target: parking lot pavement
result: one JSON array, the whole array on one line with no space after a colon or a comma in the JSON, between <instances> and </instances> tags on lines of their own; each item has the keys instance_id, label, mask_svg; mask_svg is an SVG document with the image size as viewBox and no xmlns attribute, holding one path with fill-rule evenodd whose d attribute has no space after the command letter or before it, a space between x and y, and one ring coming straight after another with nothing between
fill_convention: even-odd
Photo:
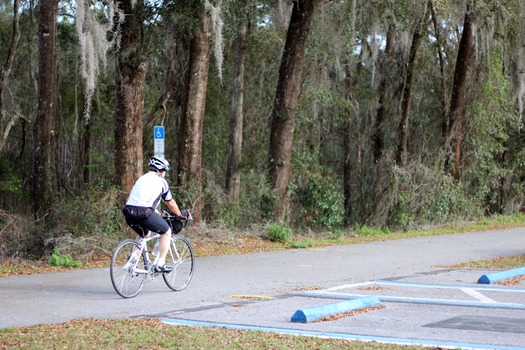
<instances>
[{"instance_id":1,"label":"parking lot pavement","mask_svg":"<svg viewBox=\"0 0 525 350\"><path fill-rule=\"evenodd\" d=\"M392 278L385 278L357 283L335 286L322 290L301 290L267 296L245 296L241 299L232 297L231 302L206 308L178 310L175 314L164 314L165 323L191 325L218 326L241 329L248 329L315 336L334 337L355 340L442 347L447 348L493 349L525 349L525 286L523 281L511 286L498 284L483 285L477 283L478 278L489 271L478 269L441 269ZM382 302L382 308L357 313L351 316L329 321L298 323L291 322L291 316L298 310L374 295Z\"/></svg>"},{"instance_id":2,"label":"parking lot pavement","mask_svg":"<svg viewBox=\"0 0 525 350\"><path fill-rule=\"evenodd\" d=\"M162 318L171 323L222 326L372 341L433 346L444 348L525 349L524 318L525 282L512 286L476 283L480 276L490 271L462 269L442 269L435 266L450 266L463 262L521 255L525 246L525 228L430 236L347 245L236 255L196 258L196 272L190 286L182 292L173 293L161 279L146 285L140 295L132 299L123 299L115 293L109 278L109 268L79 270L0 278L0 328L66 322L76 318L119 319L149 316ZM330 321L299 323L290 321L296 311L336 303L352 304L354 299L372 295L384 308L359 312L353 316Z\"/></svg>"}]
</instances>

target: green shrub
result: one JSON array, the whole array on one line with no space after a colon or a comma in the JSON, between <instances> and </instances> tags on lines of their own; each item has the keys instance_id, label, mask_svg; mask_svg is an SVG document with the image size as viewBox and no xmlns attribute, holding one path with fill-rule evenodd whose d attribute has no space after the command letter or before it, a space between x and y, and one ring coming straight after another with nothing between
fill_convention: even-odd
<instances>
[{"instance_id":1,"label":"green shrub","mask_svg":"<svg viewBox=\"0 0 525 350\"><path fill-rule=\"evenodd\" d=\"M117 204L117 197L118 191L114 188L101 188L95 187L91 192L84 196L68 197L61 200L54 213L55 219L58 223L58 228L61 232L58 236L65 232L69 233L74 237L82 237L94 235L117 238L121 238L125 232L124 228L122 227L123 217L121 210Z\"/></svg>"},{"instance_id":2,"label":"green shrub","mask_svg":"<svg viewBox=\"0 0 525 350\"><path fill-rule=\"evenodd\" d=\"M302 249L311 247L315 246L316 243L314 241L306 240L302 240L304 241L294 242L291 244L291 248L298 249Z\"/></svg>"},{"instance_id":3,"label":"green shrub","mask_svg":"<svg viewBox=\"0 0 525 350\"><path fill-rule=\"evenodd\" d=\"M276 200L273 191L268 183L264 174L256 173L254 170L242 175L240 194L239 202L230 201L224 193L224 188L218 185L211 173L207 173L205 179L203 187L203 217L207 222L232 228L245 228L258 223L262 224L271 220L274 214L273 210ZM187 193L182 197L187 199Z\"/></svg>"},{"instance_id":4,"label":"green shrub","mask_svg":"<svg viewBox=\"0 0 525 350\"><path fill-rule=\"evenodd\" d=\"M391 216L391 227L399 227L404 229L408 228L409 224L414 220L414 218L410 211L410 193L403 193L399 195L397 203L395 207Z\"/></svg>"},{"instance_id":5,"label":"green shrub","mask_svg":"<svg viewBox=\"0 0 525 350\"><path fill-rule=\"evenodd\" d=\"M479 197L480 189L467 186L463 180L458 181L443 171L437 171L418 163L412 163L403 168L395 168L391 189L386 198L392 198L393 206L389 212L388 224L391 228L407 230L426 224L441 224L453 221L471 220L480 217L482 213L480 204L482 201Z\"/></svg>"},{"instance_id":6,"label":"green shrub","mask_svg":"<svg viewBox=\"0 0 525 350\"><path fill-rule=\"evenodd\" d=\"M435 192L430 206L431 210L428 214L430 215L429 219L435 223L442 223L450 221L463 220L478 216L479 214L479 203L470 198L469 191L462 182L457 182L450 181L441 185Z\"/></svg>"},{"instance_id":7,"label":"green shrub","mask_svg":"<svg viewBox=\"0 0 525 350\"><path fill-rule=\"evenodd\" d=\"M376 235L380 235L389 234L390 232L389 228L385 227L381 229L377 229L369 227L365 225L356 229L356 234L359 235L363 236Z\"/></svg>"},{"instance_id":8,"label":"green shrub","mask_svg":"<svg viewBox=\"0 0 525 350\"><path fill-rule=\"evenodd\" d=\"M70 254L66 254L62 255L58 249L59 248L55 248L49 260L49 264L54 266L75 267L81 267L82 263L79 261L73 259Z\"/></svg>"},{"instance_id":9,"label":"green shrub","mask_svg":"<svg viewBox=\"0 0 525 350\"><path fill-rule=\"evenodd\" d=\"M272 241L281 243L285 243L291 239L293 235L291 228L287 225L282 222L280 223L267 226L267 232L269 237Z\"/></svg>"},{"instance_id":10,"label":"green shrub","mask_svg":"<svg viewBox=\"0 0 525 350\"><path fill-rule=\"evenodd\" d=\"M338 240L344 237L344 231L340 228L335 228L337 229L333 229L329 234L328 238L331 240Z\"/></svg>"},{"instance_id":11,"label":"green shrub","mask_svg":"<svg viewBox=\"0 0 525 350\"><path fill-rule=\"evenodd\" d=\"M307 226L320 228L322 227L330 229L339 227L343 224L344 212L342 206L344 198L341 192L341 186L334 176L310 173L305 173L306 180L302 184L295 186L295 192L297 196L297 204L303 220Z\"/></svg>"}]
</instances>

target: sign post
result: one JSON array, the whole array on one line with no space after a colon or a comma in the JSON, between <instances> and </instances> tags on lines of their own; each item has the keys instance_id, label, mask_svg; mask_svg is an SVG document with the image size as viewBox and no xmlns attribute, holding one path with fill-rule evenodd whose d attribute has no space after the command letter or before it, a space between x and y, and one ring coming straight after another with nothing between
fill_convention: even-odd
<instances>
[{"instance_id":1,"label":"sign post","mask_svg":"<svg viewBox=\"0 0 525 350\"><path fill-rule=\"evenodd\" d=\"M165 137L163 136L165 135L164 128L163 126L154 126L154 156L164 158L164 141Z\"/></svg>"}]
</instances>

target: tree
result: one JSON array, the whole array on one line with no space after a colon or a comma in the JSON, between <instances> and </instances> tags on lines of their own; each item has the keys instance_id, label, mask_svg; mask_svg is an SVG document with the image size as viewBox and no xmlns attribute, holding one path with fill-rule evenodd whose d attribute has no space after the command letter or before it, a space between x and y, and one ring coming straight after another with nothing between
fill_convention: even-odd
<instances>
[{"instance_id":1,"label":"tree","mask_svg":"<svg viewBox=\"0 0 525 350\"><path fill-rule=\"evenodd\" d=\"M415 71L418 60L419 47L420 47L423 34L424 25L427 19L427 6L425 9L423 16L417 22L412 35L412 43L410 49L405 81L402 95L401 108L401 117L398 129L398 145L396 159L396 164L402 166L406 164L407 160L407 150L409 131L409 117L413 93L413 88L415 76L416 76Z\"/></svg>"},{"instance_id":2,"label":"tree","mask_svg":"<svg viewBox=\"0 0 525 350\"><path fill-rule=\"evenodd\" d=\"M435 45L437 53L439 60L439 80L440 84L439 85L440 89L439 93L442 113L441 118L441 135L444 141L448 135L449 129L448 111L446 80L446 62L445 54L443 49L444 43L444 39L440 27L435 8L433 1L429 2L431 12L435 38L436 40Z\"/></svg>"},{"instance_id":3,"label":"tree","mask_svg":"<svg viewBox=\"0 0 525 350\"><path fill-rule=\"evenodd\" d=\"M179 143L178 176L177 184L184 187L192 196L191 200L194 206L193 211L193 216L196 222L201 221L202 201L202 135L209 67L211 26L211 18L202 10L199 15L199 25L196 29L191 40L190 55L190 67L188 73L188 83L186 96L180 131Z\"/></svg>"},{"instance_id":4,"label":"tree","mask_svg":"<svg viewBox=\"0 0 525 350\"><path fill-rule=\"evenodd\" d=\"M39 25L38 29L39 51L38 96L38 108L33 131L34 145L33 180L34 184L33 195L34 212L37 219L45 216L51 207L55 198L56 189L54 165L54 128L57 84L56 23L58 8L58 0L41 0L39 8Z\"/></svg>"},{"instance_id":5,"label":"tree","mask_svg":"<svg viewBox=\"0 0 525 350\"><path fill-rule=\"evenodd\" d=\"M449 164L452 163L452 169L451 174L456 179L460 178L461 145L463 134L463 117L465 105L465 99L467 83L467 75L470 64L473 47L473 25L470 12L470 5L467 8L464 19L464 24L458 51L455 69L453 86L452 91L448 125L450 125L448 138L445 149L450 151L452 154L449 158Z\"/></svg>"},{"instance_id":6,"label":"tree","mask_svg":"<svg viewBox=\"0 0 525 350\"><path fill-rule=\"evenodd\" d=\"M243 119L244 78L246 38L248 26L247 19L245 18L240 21L238 31L234 43L234 52L232 82L232 91L230 115L230 123L229 146L228 161L227 165L225 190L228 197L234 202L238 202L240 194L240 181L241 172L240 167L242 143Z\"/></svg>"},{"instance_id":7,"label":"tree","mask_svg":"<svg viewBox=\"0 0 525 350\"><path fill-rule=\"evenodd\" d=\"M379 97L378 100L378 106L372 139L373 145L373 158L376 170L375 187L375 200L380 200L383 189L384 154L385 152L385 136L387 109L387 103L390 91L391 77L389 73L392 67L394 47L394 28L392 24L390 24L386 35L386 46L384 59L381 66L383 73L378 90Z\"/></svg>"},{"instance_id":8,"label":"tree","mask_svg":"<svg viewBox=\"0 0 525 350\"><path fill-rule=\"evenodd\" d=\"M38 179L58 190L45 190L62 201L88 196L117 182L123 193L142 172L144 163L153 148L151 132L152 125L166 126L166 156L175 168L170 174L176 195L184 205L202 207L200 217L210 223L221 219L225 224L260 223L282 218L292 225L330 227L345 205L347 224L410 228L421 222L437 223L489 212L511 213L525 199L522 119L525 102L524 2L519 0L440 1L312 1L197 1L137 2L125 0L81 0L59 3L60 19L56 23L56 61L53 115L45 114L47 87L38 89L37 29L40 18L32 13L34 2L5 2L0 23L1 112L0 209L21 213L29 211L22 195ZM469 25L465 20L466 3L473 25L470 61L456 61L466 56L462 36L467 37ZM224 80L219 79L221 68L212 66L213 44L223 44L226 54L216 56L224 60ZM50 165L51 182L32 168L39 159ZM88 95L81 90L84 86L92 91L92 114L86 117ZM243 207L223 212L229 196ZM52 214L65 218L62 204L54 203ZM221 25L225 30L224 42L212 36ZM37 117L34 135L25 131ZM450 175L455 166L461 173L457 181ZM243 40L245 23L251 24L250 32ZM42 82L51 69L41 68ZM20 40L13 30L19 21ZM308 31L304 24L314 11ZM113 202L113 191L108 191L108 201ZM120 38L121 47L110 46ZM42 142L52 150L45 154ZM117 27L121 18L127 27ZM115 47L115 55L106 56ZM99 71L99 76L86 74Z\"/></svg>"},{"instance_id":9,"label":"tree","mask_svg":"<svg viewBox=\"0 0 525 350\"><path fill-rule=\"evenodd\" d=\"M278 202L274 212L279 219L284 219L287 208L287 191L291 176L292 164L292 156L295 122L295 113L299 99L301 88L301 79L305 56L306 45L311 23L318 0L295 0L293 4L292 12L281 62L277 86L272 113L269 150L269 177L272 188L275 190Z\"/></svg>"},{"instance_id":10,"label":"tree","mask_svg":"<svg viewBox=\"0 0 525 350\"><path fill-rule=\"evenodd\" d=\"M0 134L0 154L2 153L4 145L11 129L19 119L25 119L20 115L16 113L8 117L4 111L3 104L3 92L7 84L17 48L18 42L20 38L19 21L19 0L14 0L13 7L13 27L12 36L5 62L3 66L0 70L0 123L7 119L7 123L5 127L0 129L1 133Z\"/></svg>"},{"instance_id":11,"label":"tree","mask_svg":"<svg viewBox=\"0 0 525 350\"><path fill-rule=\"evenodd\" d=\"M83 182L87 187L91 183L92 141L92 131L93 127L91 117L93 97L95 93L101 65L106 68L108 51L120 41L121 25L125 19L124 13L118 9L119 2L115 1L104 2L98 6L95 2L87 0L77 0L75 18L80 60L80 72L83 79L84 87L84 103L82 111L84 131L82 143L81 160L83 167ZM101 16L101 13L107 13L107 16ZM104 11L99 10L103 5Z\"/></svg>"},{"instance_id":12,"label":"tree","mask_svg":"<svg viewBox=\"0 0 525 350\"><path fill-rule=\"evenodd\" d=\"M344 119L342 131L343 137L344 160L343 161L343 179L344 201L345 221L348 225L350 218L354 215L353 206L353 202L355 197L352 184L353 178L360 168L358 152L356 149L360 136L357 129L355 99L353 95L354 83L352 76L351 61L345 64L346 82L345 86L347 91L347 105L344 112Z\"/></svg>"},{"instance_id":13,"label":"tree","mask_svg":"<svg viewBox=\"0 0 525 350\"><path fill-rule=\"evenodd\" d=\"M132 1L121 1L119 6L126 14L121 33L120 49L117 54L116 71L116 107L114 132L115 136L114 162L115 174L114 182L123 193L119 201L123 202L131 189L135 180L143 173L143 155L142 140L144 104L144 94L146 71L147 65L145 61L143 34L144 19L143 15L144 5L139 1L132 7Z\"/></svg>"}]
</instances>

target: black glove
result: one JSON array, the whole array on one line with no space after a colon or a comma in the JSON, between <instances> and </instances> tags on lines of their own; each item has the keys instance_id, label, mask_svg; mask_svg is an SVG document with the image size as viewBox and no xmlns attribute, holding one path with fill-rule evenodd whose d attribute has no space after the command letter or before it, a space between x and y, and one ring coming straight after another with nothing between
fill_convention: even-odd
<instances>
[{"instance_id":1,"label":"black glove","mask_svg":"<svg viewBox=\"0 0 525 350\"><path fill-rule=\"evenodd\" d=\"M188 219L189 216L190 218L190 214L189 210L183 210L185 211L181 211L181 217L185 218L183 219Z\"/></svg>"}]
</instances>

